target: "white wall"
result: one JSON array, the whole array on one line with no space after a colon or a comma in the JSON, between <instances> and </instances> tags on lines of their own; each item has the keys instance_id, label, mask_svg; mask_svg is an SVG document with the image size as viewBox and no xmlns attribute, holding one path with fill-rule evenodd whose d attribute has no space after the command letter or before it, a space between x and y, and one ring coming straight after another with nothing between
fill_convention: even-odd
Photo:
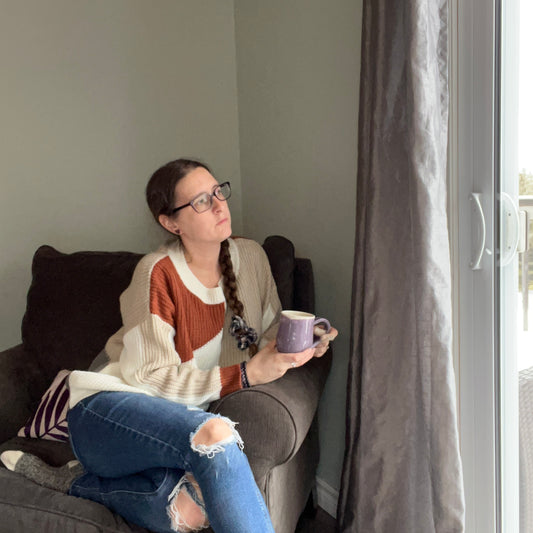
<instances>
[{"instance_id":1,"label":"white wall","mask_svg":"<svg viewBox=\"0 0 533 533\"><path fill-rule=\"evenodd\" d=\"M0 150L0 241L2 248L0 263L0 350L20 341L20 327L30 275L31 255L40 244L50 244L66 252L84 249L147 251L159 244L161 236L145 208L144 185L151 174L160 165L181 155L201 157L212 166L215 173L234 182L235 196L231 199L235 233L242 233L240 185L233 0L159 0L155 2L137 0L0 0L1 129Z\"/></svg>"},{"instance_id":2,"label":"white wall","mask_svg":"<svg viewBox=\"0 0 533 533\"><path fill-rule=\"evenodd\" d=\"M334 491L339 489L344 446L346 380L350 333L350 307L355 224L358 97L362 0L297 0L289 2L282 0L235 0L235 14L241 165L243 180L243 219L246 234L261 242L269 234L281 234L293 240L298 255L311 258L314 265L317 315L328 317L341 333L335 343L334 362L320 409L321 458L318 475Z\"/></svg>"}]
</instances>

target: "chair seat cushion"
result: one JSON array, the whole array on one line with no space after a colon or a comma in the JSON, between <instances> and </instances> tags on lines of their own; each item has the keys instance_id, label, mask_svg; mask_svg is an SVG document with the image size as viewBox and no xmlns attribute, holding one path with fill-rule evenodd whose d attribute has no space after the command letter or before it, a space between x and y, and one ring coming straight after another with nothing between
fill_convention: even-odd
<instances>
[{"instance_id":1,"label":"chair seat cushion","mask_svg":"<svg viewBox=\"0 0 533 533\"><path fill-rule=\"evenodd\" d=\"M75 497L42 487L15 473L1 467L0 472L0 501L1 531L13 533L31 532L50 533L66 532L73 533L150 533L145 529L128 522L102 505L89 500Z\"/></svg>"}]
</instances>

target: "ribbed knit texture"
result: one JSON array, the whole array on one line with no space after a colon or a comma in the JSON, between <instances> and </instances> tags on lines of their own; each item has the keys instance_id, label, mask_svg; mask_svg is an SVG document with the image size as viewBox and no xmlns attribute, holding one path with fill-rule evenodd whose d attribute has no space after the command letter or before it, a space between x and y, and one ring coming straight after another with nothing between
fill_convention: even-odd
<instances>
[{"instance_id":1,"label":"ribbed knit texture","mask_svg":"<svg viewBox=\"0 0 533 533\"><path fill-rule=\"evenodd\" d=\"M109 364L98 373L73 371L69 379L71 407L83 398L100 391L133 391L164 397L174 401L204 408L212 401L241 388L240 362L248 359L248 352L238 350L235 338L228 333L232 311L226 308L222 286L206 289L189 270L180 243L174 242L144 257L137 266L130 285L120 298L123 327L110 338L105 348L110 360ZM275 336L281 307L267 257L260 245L248 239L230 239L230 252L236 277L238 294L245 310L245 321L259 333L260 347Z\"/></svg>"}]
</instances>

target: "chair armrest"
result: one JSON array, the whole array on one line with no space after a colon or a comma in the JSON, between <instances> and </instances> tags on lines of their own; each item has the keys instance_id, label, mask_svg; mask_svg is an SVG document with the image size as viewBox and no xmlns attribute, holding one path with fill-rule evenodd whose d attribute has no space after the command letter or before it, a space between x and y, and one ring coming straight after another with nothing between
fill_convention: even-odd
<instances>
[{"instance_id":1,"label":"chair armrest","mask_svg":"<svg viewBox=\"0 0 533 533\"><path fill-rule=\"evenodd\" d=\"M0 404L0 443L5 441L15 436L18 430L32 414L38 403L40 395L46 386L43 380L42 375L37 364L33 359L24 349L22 343L0 353L0 390L2 394L2 400Z\"/></svg>"},{"instance_id":2,"label":"chair armrest","mask_svg":"<svg viewBox=\"0 0 533 533\"><path fill-rule=\"evenodd\" d=\"M290 460L299 449L308 432L314 418L331 364L331 350L321 358L315 358L302 367L287 372L282 378L270 383L236 391L211 404L209 411L225 416L238 423L238 430L244 442L246 453L256 479L260 479L274 467Z\"/></svg>"}]
</instances>

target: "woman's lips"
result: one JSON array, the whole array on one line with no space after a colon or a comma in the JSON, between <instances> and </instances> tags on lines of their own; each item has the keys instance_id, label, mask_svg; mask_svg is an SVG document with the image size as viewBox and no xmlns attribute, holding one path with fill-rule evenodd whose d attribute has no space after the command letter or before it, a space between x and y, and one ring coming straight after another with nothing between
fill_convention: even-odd
<instances>
[{"instance_id":1,"label":"woman's lips","mask_svg":"<svg viewBox=\"0 0 533 533\"><path fill-rule=\"evenodd\" d=\"M215 225L220 225L228 221L228 218L225 218L223 219L216 223L218 224Z\"/></svg>"}]
</instances>

